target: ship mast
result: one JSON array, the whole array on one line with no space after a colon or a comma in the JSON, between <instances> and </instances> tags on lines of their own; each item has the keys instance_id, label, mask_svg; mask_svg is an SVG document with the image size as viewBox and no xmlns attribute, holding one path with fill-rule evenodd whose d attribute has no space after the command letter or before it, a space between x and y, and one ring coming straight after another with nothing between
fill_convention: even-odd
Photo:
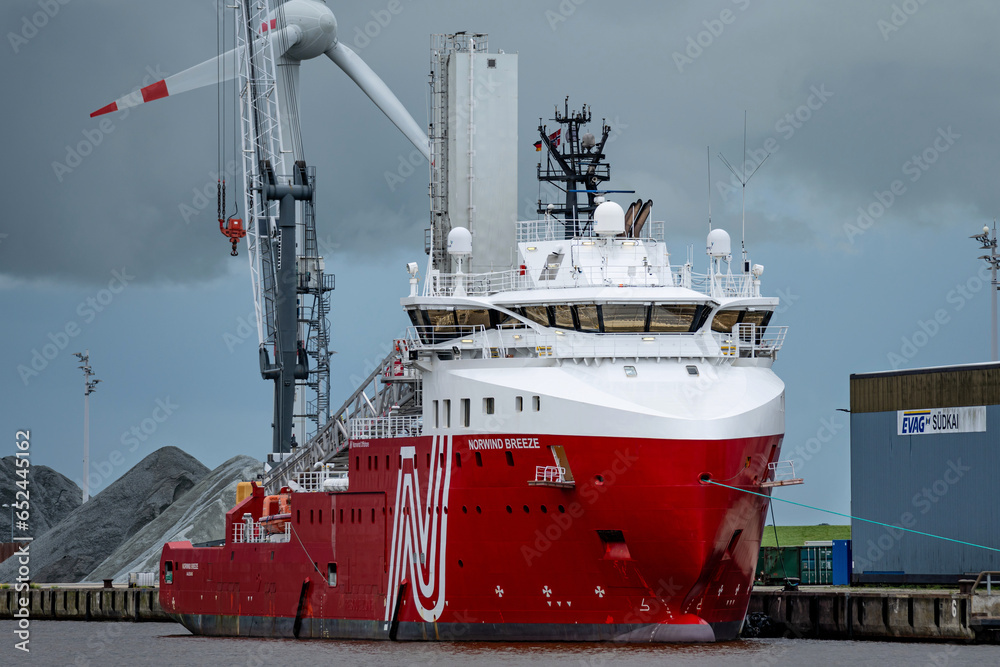
<instances>
[{"instance_id":1,"label":"ship mast","mask_svg":"<svg viewBox=\"0 0 1000 667\"><path fill-rule=\"evenodd\" d=\"M547 150L545 167L539 162L537 175L538 181L551 183L566 196L561 204L543 202L540 196L537 213L562 216L566 223L566 237L571 238L582 233L585 221L590 219L596 207L597 186L610 179L610 166L603 151L610 133L610 127L602 120L601 140L588 132L581 135L580 128L591 121L591 111L587 105L583 105L580 111L569 111L568 96L564 100L564 109L561 113L557 108L552 119L562 127L550 133L540 118L538 129L541 141L535 145L540 150L543 145ZM586 194L586 204L581 205L578 198L581 193Z\"/></svg>"}]
</instances>

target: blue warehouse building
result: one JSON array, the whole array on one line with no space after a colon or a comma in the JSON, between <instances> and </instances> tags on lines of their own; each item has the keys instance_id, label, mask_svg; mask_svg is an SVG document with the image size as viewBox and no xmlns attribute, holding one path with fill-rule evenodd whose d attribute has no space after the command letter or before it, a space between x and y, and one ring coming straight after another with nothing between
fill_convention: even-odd
<instances>
[{"instance_id":1,"label":"blue warehouse building","mask_svg":"<svg viewBox=\"0 0 1000 667\"><path fill-rule=\"evenodd\" d=\"M857 374L850 375L851 433L851 512L854 516L1000 550L1000 363L979 364ZM852 520L853 583L952 583L988 570L1000 570L1000 552Z\"/></svg>"}]
</instances>

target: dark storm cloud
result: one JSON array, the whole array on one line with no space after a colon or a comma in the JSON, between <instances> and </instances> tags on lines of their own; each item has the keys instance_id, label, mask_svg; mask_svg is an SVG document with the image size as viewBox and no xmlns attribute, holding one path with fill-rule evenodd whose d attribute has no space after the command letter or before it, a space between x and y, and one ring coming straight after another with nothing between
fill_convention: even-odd
<instances>
[{"instance_id":1,"label":"dark storm cloud","mask_svg":"<svg viewBox=\"0 0 1000 667\"><path fill-rule=\"evenodd\" d=\"M553 1L517 3L412 2L330 3L338 17L340 38L359 53L388 83L421 124L427 115L428 34L468 29L489 32L491 48L519 52L521 156L518 211L525 217L538 195L531 142L539 116L546 118L565 95L621 126L610 148L616 187L637 187L682 232L701 234L706 207L705 146L711 144L716 215L738 218L738 188L716 155L721 149L736 167L741 160L743 109L748 111L748 147L753 155L770 148L773 154L750 186L747 211L761 219L802 220L780 225L785 242L815 242L816 236L844 238L843 228L898 180L907 186L880 219L917 224L950 224L934 216L957 205L986 214L997 209L995 188L982 187L998 148L992 126L996 111L991 34L998 10L989 4L908 4L853 2L812 5L741 0L691 4ZM24 102L6 107L8 196L0 244L0 272L9 277L100 283L114 267L134 267L139 282L198 282L223 272L229 253L215 221L217 92L206 89L100 119L89 119L89 112L154 78L179 71L215 55L215 2L199 0L172 3L66 2L34 32L26 28L40 8L38 0L16 0L0 9L0 19L8 34L2 57L9 88ZM301 106L306 158L319 169L319 233L333 250L375 256L389 244L411 246L427 224L426 165L410 162L412 148L342 73L325 59L303 63ZM929 165L907 172L907 163L926 152L948 128L957 139ZM224 162L236 159L231 141Z\"/></svg>"}]
</instances>

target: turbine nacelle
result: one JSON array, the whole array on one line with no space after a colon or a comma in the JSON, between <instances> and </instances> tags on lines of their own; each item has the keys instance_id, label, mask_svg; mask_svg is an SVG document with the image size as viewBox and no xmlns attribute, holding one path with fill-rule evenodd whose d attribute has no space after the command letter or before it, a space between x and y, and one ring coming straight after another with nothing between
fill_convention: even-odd
<instances>
[{"instance_id":1,"label":"turbine nacelle","mask_svg":"<svg viewBox=\"0 0 1000 667\"><path fill-rule=\"evenodd\" d=\"M298 30L298 36L285 52L286 57L298 60L308 60L322 55L337 44L337 21L331 9L323 3L316 0L290 0L274 10L270 22L262 27L280 30L289 26L295 26Z\"/></svg>"}]
</instances>

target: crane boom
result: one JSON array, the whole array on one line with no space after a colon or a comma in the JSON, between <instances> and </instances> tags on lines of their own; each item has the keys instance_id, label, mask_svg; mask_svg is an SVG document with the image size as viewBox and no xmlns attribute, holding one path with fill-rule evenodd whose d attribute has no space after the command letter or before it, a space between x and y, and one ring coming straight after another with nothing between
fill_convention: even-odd
<instances>
[{"instance_id":1,"label":"crane boom","mask_svg":"<svg viewBox=\"0 0 1000 667\"><path fill-rule=\"evenodd\" d=\"M279 84L276 74L277 59L288 45L299 38L301 30L296 24L275 31L275 16L281 16L282 6L275 14L269 1L240 0L236 5L236 40L244 180L243 194L253 294L259 341L259 355L262 378L275 381L273 454L285 455L294 444L293 421L303 425L298 435L305 440L308 419L315 433L329 418L329 376L328 293L333 287L332 276L325 276L316 238L314 202L315 173L302 162L294 162L284 145L291 145L292 137L283 136ZM314 391L314 400L307 400L307 391Z\"/></svg>"},{"instance_id":2,"label":"crane boom","mask_svg":"<svg viewBox=\"0 0 1000 667\"><path fill-rule=\"evenodd\" d=\"M270 13L269 2L247 2L240 0L236 5L236 48L239 66L238 75L244 180L243 193L251 277L259 341L263 355L268 347L276 344L275 290L274 205L263 194L262 170L279 169L279 173L285 173L280 152L281 141L272 40L260 40L256 30Z\"/></svg>"}]
</instances>

